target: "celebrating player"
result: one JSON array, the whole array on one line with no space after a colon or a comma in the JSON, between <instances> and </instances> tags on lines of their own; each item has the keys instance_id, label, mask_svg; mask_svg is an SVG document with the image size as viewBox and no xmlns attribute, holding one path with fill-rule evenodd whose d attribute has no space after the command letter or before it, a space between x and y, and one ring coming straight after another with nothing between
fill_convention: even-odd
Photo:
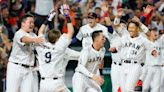
<instances>
[{"instance_id":1,"label":"celebrating player","mask_svg":"<svg viewBox=\"0 0 164 92\"><path fill-rule=\"evenodd\" d=\"M32 90L33 78L34 80L32 69L33 71L34 65L34 55L32 47L33 42L34 43L41 43L45 40L40 37L36 37L36 35L32 32L34 27L34 18L32 15L26 14L20 19L21 27L15 34L13 42L13 46L10 58L9 57L9 62L7 68L7 87L6 92L33 92Z\"/></svg>"},{"instance_id":2,"label":"celebrating player","mask_svg":"<svg viewBox=\"0 0 164 92\"><path fill-rule=\"evenodd\" d=\"M78 65L75 71L76 71L73 77L73 91L76 92L102 92L101 88L100 87L103 83L104 81L101 76L96 75L97 70L99 69L99 65L101 65L102 64L105 52L105 48L103 47L105 42L105 36L104 36L102 31L95 31L92 33L92 37L93 43L92 45L87 47L82 50L78 62L79 60Z\"/></svg>"},{"instance_id":3,"label":"celebrating player","mask_svg":"<svg viewBox=\"0 0 164 92\"><path fill-rule=\"evenodd\" d=\"M151 44L152 43L154 48L156 49L158 55L159 56L155 57L152 56L150 51L147 51L146 56L145 66L147 70L147 73L145 79L143 83L143 92L148 92L151 87L152 92L153 91L154 92L160 92L160 85L161 69L161 65L162 67L160 59L161 47L162 46L161 42L158 38L158 34L157 29L153 28L151 29L150 30L150 36L148 38L150 42L151 40Z\"/></svg>"},{"instance_id":4,"label":"celebrating player","mask_svg":"<svg viewBox=\"0 0 164 92\"><path fill-rule=\"evenodd\" d=\"M120 46L122 46L121 49L121 56L122 64L121 81L121 90L124 92L134 92L134 89L139 78L141 71L141 65L145 60L146 50L150 50L151 53L156 52L151 46L151 43L145 38L139 34L140 28L139 23L133 20L132 20L130 21L129 21L127 26L129 34L129 35L124 36L121 38L121 42ZM118 50L120 49L118 48L117 48Z\"/></svg>"},{"instance_id":5,"label":"celebrating player","mask_svg":"<svg viewBox=\"0 0 164 92\"><path fill-rule=\"evenodd\" d=\"M69 17L69 6L65 4L61 6L61 10L62 14L66 17L67 21L68 33L60 35L62 34L59 31L51 30L48 31L48 42L44 42L43 44L39 44L39 46L36 46L36 50L38 54L39 67L39 71L41 75L40 92L70 92L67 88L64 82L65 82L64 78L65 76L66 66L68 63L68 59L76 59L78 58L80 53L67 48L70 43L72 37L74 33L74 30L71 21ZM44 24L43 23L41 27L39 30L39 38L40 36L42 37L44 36L44 32L48 21L51 21L55 14L55 11L52 11L49 16L48 20L46 20Z\"/></svg>"}]
</instances>

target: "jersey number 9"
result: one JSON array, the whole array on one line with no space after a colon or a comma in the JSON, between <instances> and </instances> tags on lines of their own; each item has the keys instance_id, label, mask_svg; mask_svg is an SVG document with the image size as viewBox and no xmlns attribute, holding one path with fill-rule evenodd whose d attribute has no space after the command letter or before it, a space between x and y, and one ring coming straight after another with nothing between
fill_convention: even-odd
<instances>
[{"instance_id":1,"label":"jersey number 9","mask_svg":"<svg viewBox=\"0 0 164 92\"><path fill-rule=\"evenodd\" d=\"M46 63L50 63L51 61L51 52L46 52L48 53L45 53L46 60L45 61Z\"/></svg>"}]
</instances>

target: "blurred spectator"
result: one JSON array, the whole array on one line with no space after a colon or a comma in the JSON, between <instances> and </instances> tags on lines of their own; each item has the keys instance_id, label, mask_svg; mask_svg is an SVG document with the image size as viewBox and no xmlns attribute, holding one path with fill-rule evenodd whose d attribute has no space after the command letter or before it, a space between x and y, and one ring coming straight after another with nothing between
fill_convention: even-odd
<instances>
[{"instance_id":1,"label":"blurred spectator","mask_svg":"<svg viewBox=\"0 0 164 92\"><path fill-rule=\"evenodd\" d=\"M3 2L2 4L1 2L1 21L7 29L6 32L7 30L8 36L8 37L12 43L12 41L14 36L15 30L14 31L14 26L16 26L16 20L11 18L10 19L9 12L9 7L7 2Z\"/></svg>"},{"instance_id":2,"label":"blurred spectator","mask_svg":"<svg viewBox=\"0 0 164 92\"><path fill-rule=\"evenodd\" d=\"M41 24L43 24L44 21L47 17L50 11L50 10L54 8L54 4L53 0L36 0L35 5L35 12L36 16L34 17L36 17L35 22L35 26L38 28L40 28ZM54 28L54 22L51 22L49 25L50 30L51 29Z\"/></svg>"}]
</instances>

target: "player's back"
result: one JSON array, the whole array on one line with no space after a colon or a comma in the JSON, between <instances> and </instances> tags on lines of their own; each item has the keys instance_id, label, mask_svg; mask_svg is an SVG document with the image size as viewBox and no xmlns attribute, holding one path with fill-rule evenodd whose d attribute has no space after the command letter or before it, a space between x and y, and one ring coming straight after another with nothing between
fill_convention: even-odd
<instances>
[{"instance_id":1,"label":"player's back","mask_svg":"<svg viewBox=\"0 0 164 92\"><path fill-rule=\"evenodd\" d=\"M63 59L65 54L66 49L70 43L70 41L64 37L60 37L58 41L54 44L53 44L46 42L41 46L39 46L36 48L38 55L39 65L39 69L42 77L63 77L63 74L65 74L65 68L67 64Z\"/></svg>"}]
</instances>

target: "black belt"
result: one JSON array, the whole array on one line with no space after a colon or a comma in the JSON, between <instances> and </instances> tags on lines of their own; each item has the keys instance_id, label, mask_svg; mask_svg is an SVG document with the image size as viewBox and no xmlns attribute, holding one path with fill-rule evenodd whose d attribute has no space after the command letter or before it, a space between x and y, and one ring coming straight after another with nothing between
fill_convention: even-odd
<instances>
[{"instance_id":1,"label":"black belt","mask_svg":"<svg viewBox=\"0 0 164 92\"><path fill-rule=\"evenodd\" d=\"M24 64L18 63L12 62L15 64L22 66L26 68L35 67L33 66L28 65Z\"/></svg>"},{"instance_id":2,"label":"black belt","mask_svg":"<svg viewBox=\"0 0 164 92\"><path fill-rule=\"evenodd\" d=\"M138 62L137 61L125 60L122 62L126 63L130 63L137 64ZM144 63L140 63L142 67L143 65L144 67Z\"/></svg>"},{"instance_id":3,"label":"black belt","mask_svg":"<svg viewBox=\"0 0 164 92\"><path fill-rule=\"evenodd\" d=\"M55 80L59 78L55 77L53 78L47 78L47 79L51 79ZM42 80L45 80L46 78L45 77L41 77Z\"/></svg>"},{"instance_id":4,"label":"black belt","mask_svg":"<svg viewBox=\"0 0 164 92\"><path fill-rule=\"evenodd\" d=\"M116 65L117 65L121 66L122 64L118 62L112 62Z\"/></svg>"},{"instance_id":5,"label":"black belt","mask_svg":"<svg viewBox=\"0 0 164 92\"><path fill-rule=\"evenodd\" d=\"M124 60L124 63L135 63L133 64L139 63L137 61L133 61L133 62L130 60Z\"/></svg>"}]
</instances>

